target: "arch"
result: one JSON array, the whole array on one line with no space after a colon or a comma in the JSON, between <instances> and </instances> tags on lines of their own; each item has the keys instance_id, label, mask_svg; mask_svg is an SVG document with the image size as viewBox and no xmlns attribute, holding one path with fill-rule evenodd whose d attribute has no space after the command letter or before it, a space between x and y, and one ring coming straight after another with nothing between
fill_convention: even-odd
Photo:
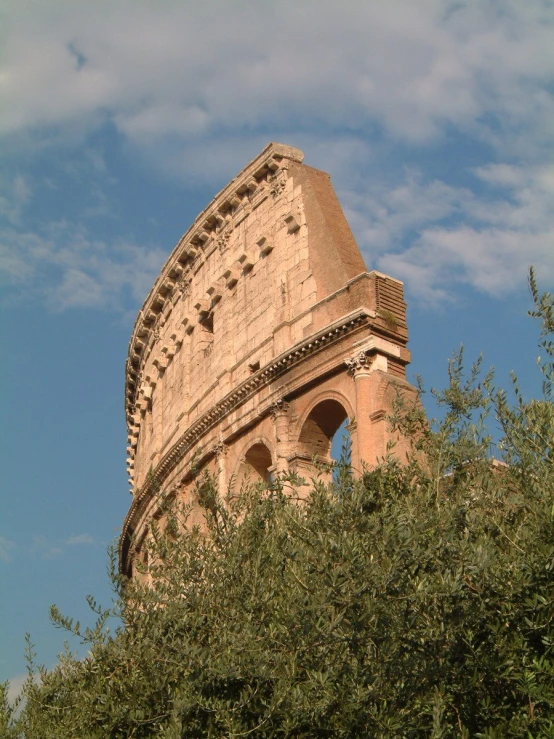
<instances>
[{"instance_id":1,"label":"arch","mask_svg":"<svg viewBox=\"0 0 554 739\"><path fill-rule=\"evenodd\" d=\"M246 482L270 482L273 463L270 449L265 440L257 439L248 448L246 452L240 459L237 470L236 477L239 488Z\"/></svg>"},{"instance_id":2,"label":"arch","mask_svg":"<svg viewBox=\"0 0 554 739\"><path fill-rule=\"evenodd\" d=\"M297 450L300 455L311 458L316 455L323 460L330 460L331 445L334 435L346 419L350 417L343 398L331 397L317 400L311 407L303 420L298 438Z\"/></svg>"},{"instance_id":3,"label":"arch","mask_svg":"<svg viewBox=\"0 0 554 739\"><path fill-rule=\"evenodd\" d=\"M308 404L300 415L300 417L296 424L296 429L295 438L299 438L303 426L315 407L325 400L334 400L343 407L346 414L345 418L354 419L355 413L352 401L343 391L327 388L320 391Z\"/></svg>"},{"instance_id":4,"label":"arch","mask_svg":"<svg viewBox=\"0 0 554 739\"><path fill-rule=\"evenodd\" d=\"M395 377L391 378L385 375L380 380L376 394L376 400L377 404L381 405L392 398L403 384L399 379Z\"/></svg>"}]
</instances>

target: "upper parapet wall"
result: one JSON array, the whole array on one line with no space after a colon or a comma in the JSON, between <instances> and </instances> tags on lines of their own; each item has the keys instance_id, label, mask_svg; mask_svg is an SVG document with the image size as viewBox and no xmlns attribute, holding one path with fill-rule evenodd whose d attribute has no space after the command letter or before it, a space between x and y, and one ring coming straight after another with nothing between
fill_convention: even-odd
<instances>
[{"instance_id":1,"label":"upper parapet wall","mask_svg":"<svg viewBox=\"0 0 554 739\"><path fill-rule=\"evenodd\" d=\"M172 252L138 314L130 342L126 374L126 412L132 415L138 389L137 378L144 360L149 338L166 307L176 293L182 290L188 272L193 271L209 241L218 238L233 216L241 210L246 212L245 203L249 204L264 180L274 198L285 187L278 174L294 165L294 174L308 194L306 205L306 219L314 229L309 240L318 242L319 250L312 257L315 280L319 287L317 298L321 298L339 288L348 280L366 268L331 184L329 174L301 165L305 154L298 149L280 143L271 143L243 169L225 188L220 191L181 238ZM299 228L298 212L285 215L289 232Z\"/></svg>"},{"instance_id":2,"label":"upper parapet wall","mask_svg":"<svg viewBox=\"0 0 554 739\"><path fill-rule=\"evenodd\" d=\"M202 248L229 218L229 214L240 206L245 196L256 191L261 180L273 175L283 167L284 162L303 162L304 154L299 149L278 143L271 143L255 158L224 188L216 195L212 201L197 217L192 225L181 238L169 257L137 316L129 346L129 351L126 369L126 414L132 413L135 398L137 393L136 378L142 361L147 338L163 310L167 302L182 283L184 272L191 268L196 258L200 255Z\"/></svg>"}]
</instances>

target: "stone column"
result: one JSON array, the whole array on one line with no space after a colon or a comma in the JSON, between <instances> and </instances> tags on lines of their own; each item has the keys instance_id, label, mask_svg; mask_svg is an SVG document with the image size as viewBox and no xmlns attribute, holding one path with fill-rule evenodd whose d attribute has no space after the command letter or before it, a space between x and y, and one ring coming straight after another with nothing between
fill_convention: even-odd
<instances>
[{"instance_id":1,"label":"stone column","mask_svg":"<svg viewBox=\"0 0 554 739\"><path fill-rule=\"evenodd\" d=\"M287 457L289 456L290 452L289 417L289 404L280 399L271 404L270 412L274 420L276 458L273 462L274 469L277 474L284 474L288 473L289 469Z\"/></svg>"},{"instance_id":2,"label":"stone column","mask_svg":"<svg viewBox=\"0 0 554 739\"><path fill-rule=\"evenodd\" d=\"M221 501L225 501L228 491L227 460L228 447L220 438L216 443L213 449L216 461L218 491Z\"/></svg>"},{"instance_id":3,"label":"stone column","mask_svg":"<svg viewBox=\"0 0 554 739\"><path fill-rule=\"evenodd\" d=\"M372 359L363 351L362 351L346 361L350 374L353 378L355 383L356 411L354 440L352 446L352 462L355 472L362 474L362 460L369 464L373 456L371 427L369 417L371 406L371 369Z\"/></svg>"},{"instance_id":4,"label":"stone column","mask_svg":"<svg viewBox=\"0 0 554 739\"><path fill-rule=\"evenodd\" d=\"M385 355L373 352L370 356L367 350L362 350L352 358L346 361L350 373L354 379L356 391L356 430L353 436L352 460L354 468L360 474L363 468L362 461L371 467L386 455L387 427L387 409L376 406L377 391L382 372L388 372L388 363Z\"/></svg>"}]
</instances>

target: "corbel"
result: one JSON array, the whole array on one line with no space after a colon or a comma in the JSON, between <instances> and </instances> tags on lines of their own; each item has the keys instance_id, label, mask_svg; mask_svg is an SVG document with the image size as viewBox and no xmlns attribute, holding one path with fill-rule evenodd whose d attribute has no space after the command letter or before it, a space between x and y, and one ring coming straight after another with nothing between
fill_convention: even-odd
<instances>
[{"instance_id":1,"label":"corbel","mask_svg":"<svg viewBox=\"0 0 554 739\"><path fill-rule=\"evenodd\" d=\"M194 306L198 314L199 320L205 317L209 314L211 306L209 301L205 299L200 299Z\"/></svg>"},{"instance_id":2,"label":"corbel","mask_svg":"<svg viewBox=\"0 0 554 739\"><path fill-rule=\"evenodd\" d=\"M216 281L214 285L210 286L207 291L209 297L211 302L211 306L215 305L221 300L225 286L225 281L222 277Z\"/></svg>"},{"instance_id":3,"label":"corbel","mask_svg":"<svg viewBox=\"0 0 554 739\"><path fill-rule=\"evenodd\" d=\"M243 272L247 272L251 270L254 266L255 260L251 252L244 252L239 256L238 261L240 268Z\"/></svg>"},{"instance_id":4,"label":"corbel","mask_svg":"<svg viewBox=\"0 0 554 739\"><path fill-rule=\"evenodd\" d=\"M189 335L191 334L196 324L195 318L191 315L188 315L183 318L182 325L186 334Z\"/></svg>"},{"instance_id":5,"label":"corbel","mask_svg":"<svg viewBox=\"0 0 554 739\"><path fill-rule=\"evenodd\" d=\"M288 234L294 233L299 230L300 226L297 220L297 216L290 212L284 216L284 221L287 227Z\"/></svg>"},{"instance_id":6,"label":"corbel","mask_svg":"<svg viewBox=\"0 0 554 739\"><path fill-rule=\"evenodd\" d=\"M224 271L223 276L227 288L230 289L234 287L237 284L239 276L241 270L241 266L235 262L232 266Z\"/></svg>"},{"instance_id":7,"label":"corbel","mask_svg":"<svg viewBox=\"0 0 554 739\"><path fill-rule=\"evenodd\" d=\"M188 257L192 260L193 259L197 256L198 252L198 250L194 244L190 243L186 245L186 253Z\"/></svg>"},{"instance_id":8,"label":"corbel","mask_svg":"<svg viewBox=\"0 0 554 739\"><path fill-rule=\"evenodd\" d=\"M274 249L273 245L265 236L261 236L256 242L260 250L260 255L265 257Z\"/></svg>"}]
</instances>

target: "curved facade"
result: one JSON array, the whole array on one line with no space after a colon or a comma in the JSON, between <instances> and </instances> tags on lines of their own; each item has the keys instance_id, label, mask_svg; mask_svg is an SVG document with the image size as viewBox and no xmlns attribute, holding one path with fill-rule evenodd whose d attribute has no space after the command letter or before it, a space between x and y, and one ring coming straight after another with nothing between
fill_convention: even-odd
<instances>
[{"instance_id":1,"label":"curved facade","mask_svg":"<svg viewBox=\"0 0 554 739\"><path fill-rule=\"evenodd\" d=\"M193 473L207 466L216 475L222 494L233 480L239 488L243 477L269 479L269 475L290 470L309 475L314 454L328 460L332 436L345 419L349 417L354 467L372 464L385 454L390 437L386 417L397 389L411 390L404 377L409 357L402 282L366 268L327 174L304 165L301 151L279 144L270 144L211 202L177 244L140 311L131 338L126 369L126 413L129 433L128 468L133 499L120 540L120 564L122 572L132 573L132 563L158 509L160 490L193 504ZM198 507L191 517L201 523L202 511Z\"/></svg>"}]
</instances>

